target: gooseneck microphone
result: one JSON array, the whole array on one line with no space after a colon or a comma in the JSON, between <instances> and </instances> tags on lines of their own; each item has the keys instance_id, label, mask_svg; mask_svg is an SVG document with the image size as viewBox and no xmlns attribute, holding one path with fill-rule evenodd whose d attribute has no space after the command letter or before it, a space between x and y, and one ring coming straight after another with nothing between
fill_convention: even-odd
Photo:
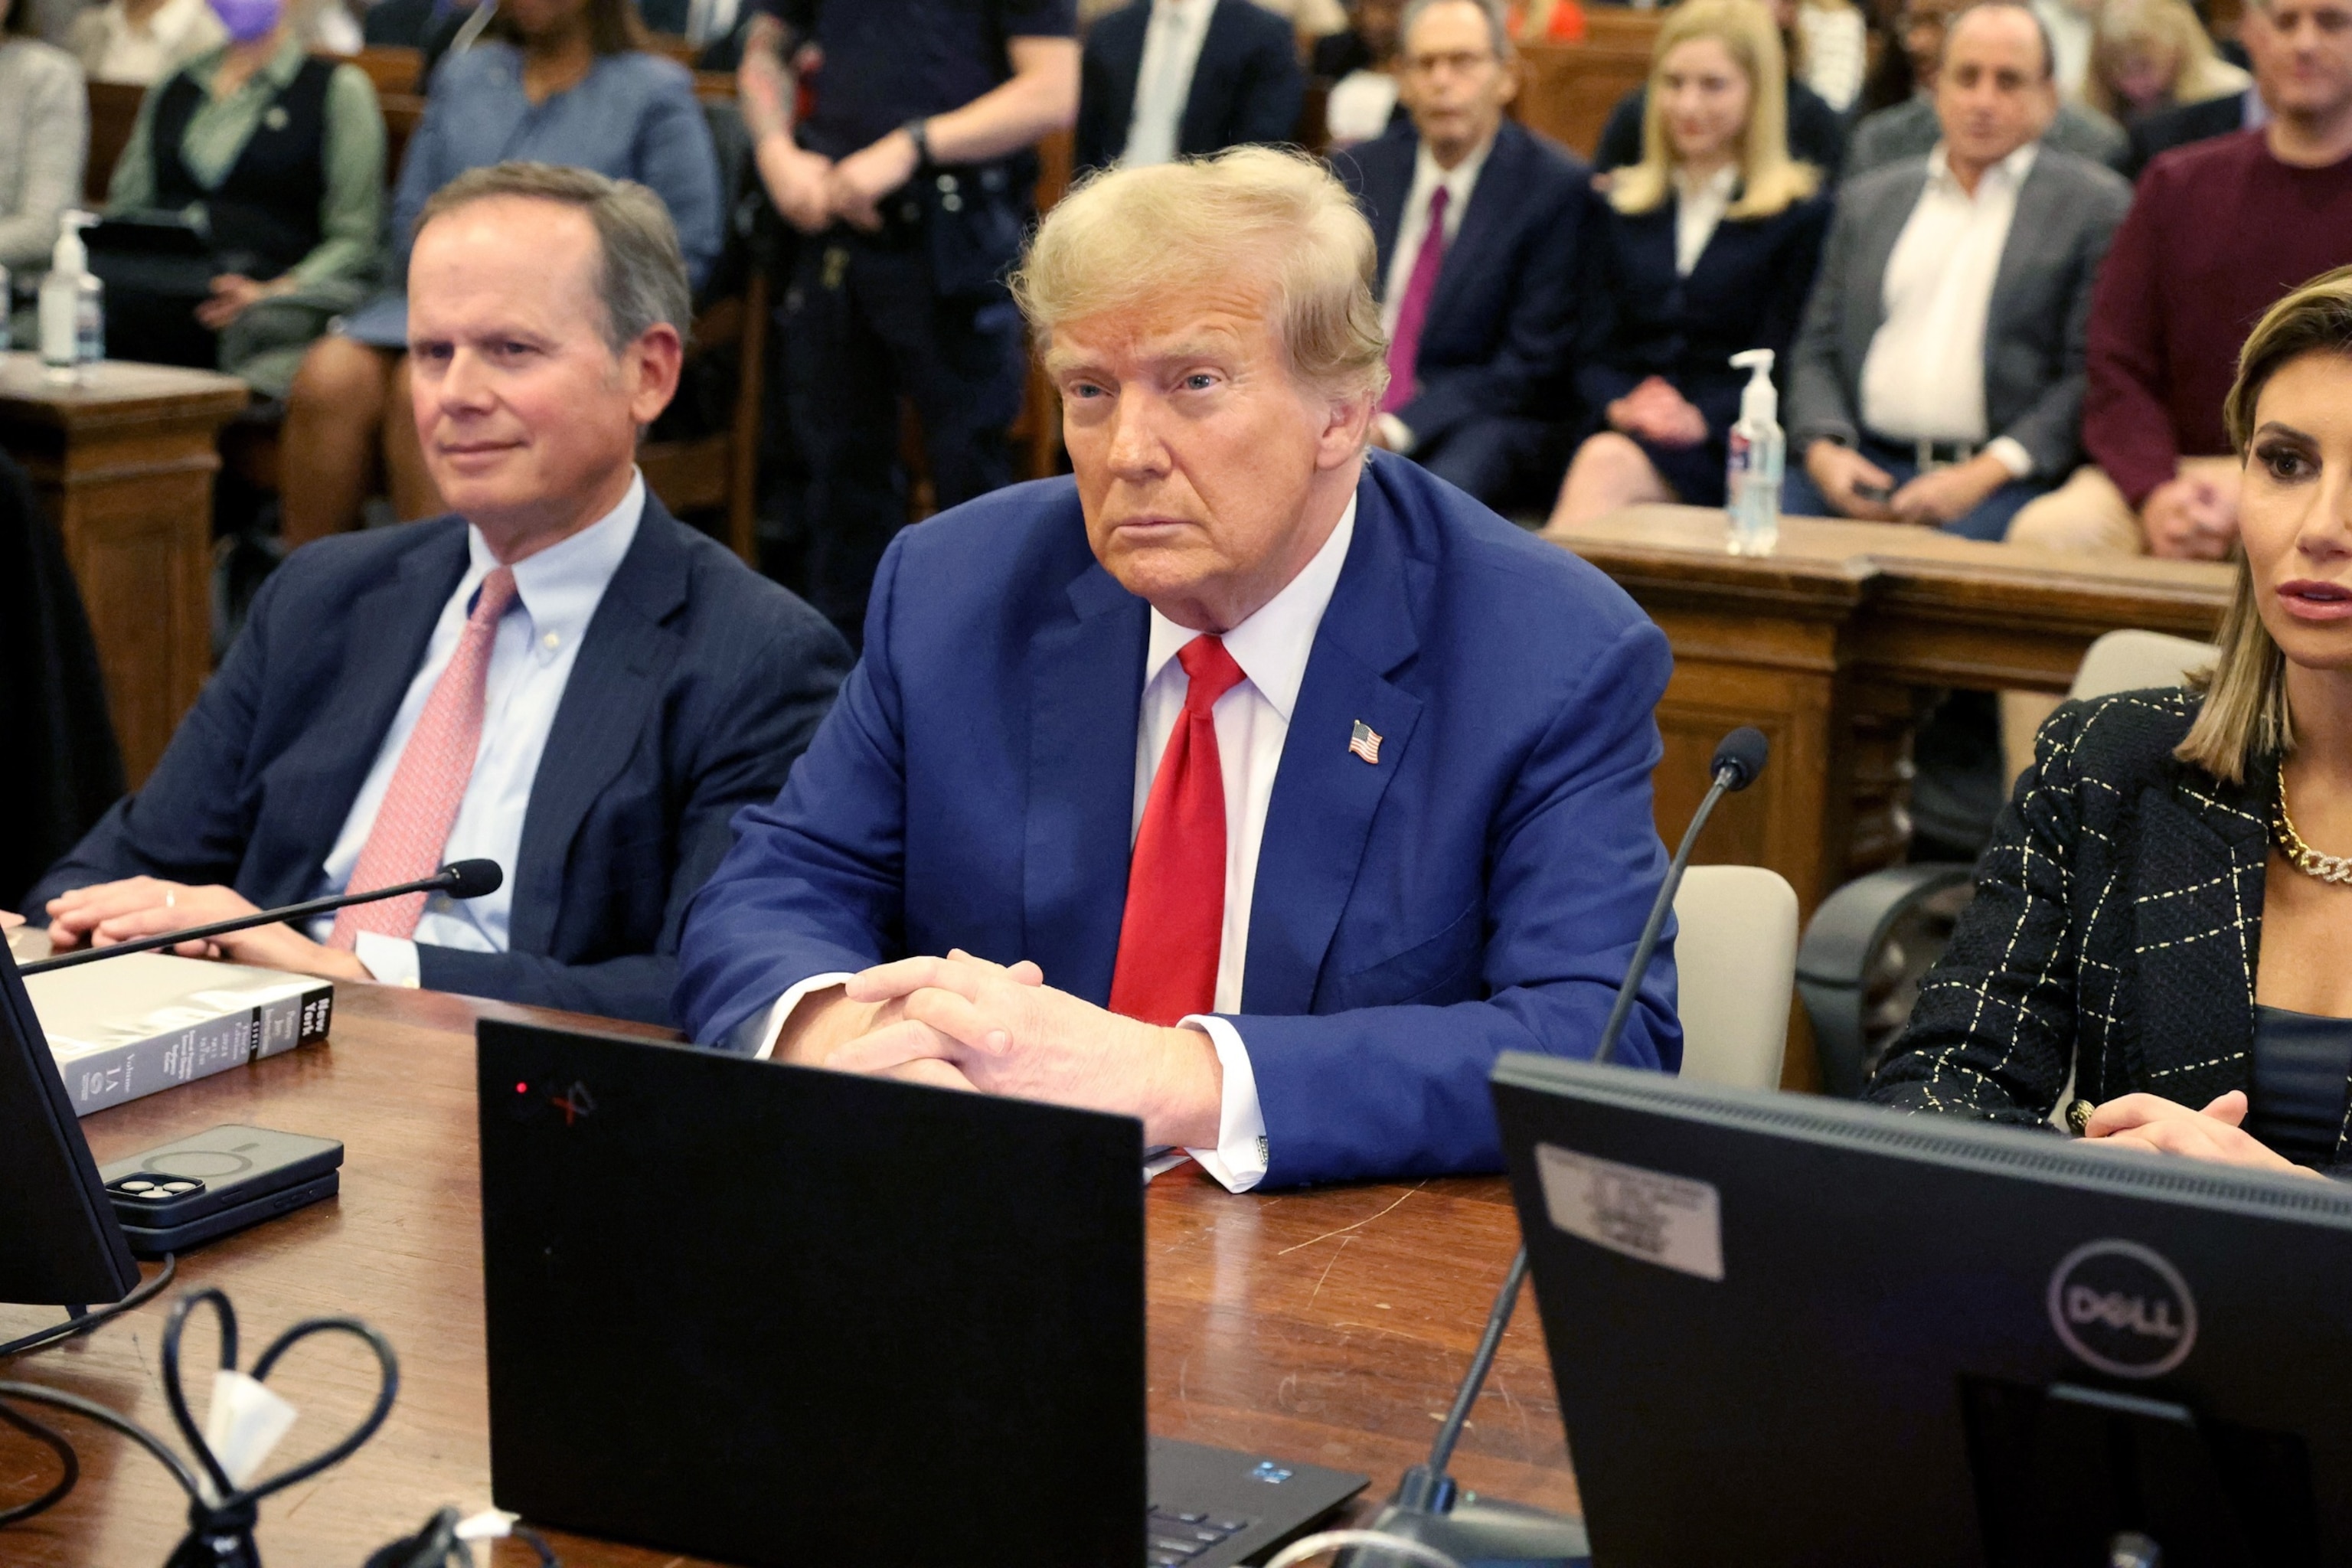
<instances>
[{"instance_id":1,"label":"gooseneck microphone","mask_svg":"<svg viewBox=\"0 0 2352 1568\"><path fill-rule=\"evenodd\" d=\"M20 973L27 975L215 937L268 923L301 921L346 907L419 892L442 892L453 900L469 900L496 891L503 883L503 870L495 860L478 858L453 862L430 877L362 892L342 894L110 945L71 952L22 966Z\"/></svg>"},{"instance_id":2,"label":"gooseneck microphone","mask_svg":"<svg viewBox=\"0 0 2352 1568\"><path fill-rule=\"evenodd\" d=\"M1447 1471L1455 1445L1495 1360L1528 1271L1529 1258L1524 1243L1515 1255L1458 1393L1434 1439L1429 1459L1407 1470L1393 1499L1373 1522L1372 1530L1437 1549L1461 1562L1486 1563L1552 1563L1590 1557L1589 1541L1580 1521L1517 1504L1460 1492ZM1647 917L1593 1056L1596 1064L1611 1060L1652 960L1673 901L1702 830L1723 795L1747 788L1759 775L1769 757L1769 740L1759 730L1744 726L1725 736L1710 760L1711 784L1680 840ZM1355 1568L1372 1568L1385 1560L1379 1548L1369 1548L1346 1559Z\"/></svg>"}]
</instances>

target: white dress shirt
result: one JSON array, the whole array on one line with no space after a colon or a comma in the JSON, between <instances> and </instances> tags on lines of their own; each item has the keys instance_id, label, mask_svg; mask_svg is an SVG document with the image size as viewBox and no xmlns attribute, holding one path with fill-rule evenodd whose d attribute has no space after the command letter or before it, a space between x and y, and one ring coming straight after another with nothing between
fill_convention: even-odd
<instances>
[{"instance_id":1,"label":"white dress shirt","mask_svg":"<svg viewBox=\"0 0 2352 1568\"><path fill-rule=\"evenodd\" d=\"M1953 175L1941 142L1929 154L1926 184L1891 253L1882 285L1885 318L1873 338L1860 377L1861 422L1872 433L1896 440L1980 443L2019 479L2032 473L2032 458L2015 439L2002 436L1988 442L1984 377L1989 312L1999 268L2015 216L2018 195L2035 161L2039 144L2030 142L1984 172L1972 196Z\"/></svg>"},{"instance_id":2,"label":"white dress shirt","mask_svg":"<svg viewBox=\"0 0 2352 1568\"><path fill-rule=\"evenodd\" d=\"M110 0L98 12L103 44L89 75L100 81L142 85L154 85L186 59L226 40L226 30L205 0L167 0L142 24L133 24L121 0Z\"/></svg>"},{"instance_id":3,"label":"white dress shirt","mask_svg":"<svg viewBox=\"0 0 2352 1568\"><path fill-rule=\"evenodd\" d=\"M1265 825L1292 713L1318 630L1346 559L1358 507L1352 496L1328 539L1296 577L1255 614L1223 636L1223 644L1244 675L1213 708L1227 823L1225 882L1219 961L1213 1005L1220 1015L1241 1012L1251 911ZM1265 1128L1249 1055L1237 1029L1227 1018L1198 1014L1179 1021L1209 1035L1223 1072L1217 1147L1187 1150L1212 1176L1234 1192L1247 1191L1262 1180L1269 1163ZM1152 613L1139 718L1129 846L1139 830L1161 755L1181 714L1190 679L1175 655L1200 634L1175 625L1154 609ZM762 1058L771 1055L784 1023L803 996L850 979L845 973L827 973L803 979L735 1032L731 1044Z\"/></svg>"},{"instance_id":4,"label":"white dress shirt","mask_svg":"<svg viewBox=\"0 0 2352 1568\"><path fill-rule=\"evenodd\" d=\"M536 772L587 627L638 530L647 492L639 473L618 506L585 530L514 564L517 600L499 624L486 676L480 750L441 858L445 862L478 857L495 860L507 875L496 892L461 902L436 894L429 900L411 941L364 931L357 938L356 957L381 982L414 987L419 984L418 942L473 952L507 952L517 862ZM499 563L478 530L468 527L468 568L441 611L420 664L323 867L317 897L342 892L348 885L403 752L442 672L453 658L480 584ZM335 921L331 913L313 922L309 934L324 942Z\"/></svg>"},{"instance_id":5,"label":"white dress shirt","mask_svg":"<svg viewBox=\"0 0 2352 1568\"><path fill-rule=\"evenodd\" d=\"M1675 231L1675 263L1678 276L1687 277L1706 247L1729 205L1741 175L1738 165L1731 163L1700 181L1688 180L1678 168L1675 176L1676 197Z\"/></svg>"},{"instance_id":6,"label":"white dress shirt","mask_svg":"<svg viewBox=\"0 0 2352 1568\"><path fill-rule=\"evenodd\" d=\"M2062 100L2079 102L2083 98L2095 40L2096 4L2081 4L2076 0L2032 0L2031 8L2042 23L2051 46L2053 75Z\"/></svg>"},{"instance_id":7,"label":"white dress shirt","mask_svg":"<svg viewBox=\"0 0 2352 1568\"><path fill-rule=\"evenodd\" d=\"M1181 125L1200 55L1216 0L1150 0L1150 9L1127 139L1120 163L1127 167L1172 163L1178 155Z\"/></svg>"}]
</instances>

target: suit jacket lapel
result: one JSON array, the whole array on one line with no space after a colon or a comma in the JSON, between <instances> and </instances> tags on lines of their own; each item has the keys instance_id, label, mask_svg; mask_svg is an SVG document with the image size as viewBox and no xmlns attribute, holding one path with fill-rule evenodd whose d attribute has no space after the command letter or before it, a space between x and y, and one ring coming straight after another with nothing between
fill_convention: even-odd
<instances>
[{"instance_id":1,"label":"suit jacket lapel","mask_svg":"<svg viewBox=\"0 0 2352 1568\"><path fill-rule=\"evenodd\" d=\"M303 883L287 891L288 900L310 897L319 868L331 850L421 663L436 623L467 567L466 527L453 520L446 524L416 523L418 529L441 528L445 531L407 552L391 576L352 602L341 675L323 711L334 715L334 722L312 725L271 772L272 808L283 801L289 813L289 838L296 849L289 863L299 867Z\"/></svg>"},{"instance_id":2,"label":"suit jacket lapel","mask_svg":"<svg viewBox=\"0 0 2352 1568\"><path fill-rule=\"evenodd\" d=\"M1507 226L1507 214L1518 208L1526 193L1520 177L1529 148L1527 132L1507 120L1501 125L1445 256L1423 334L1425 343L1449 315L1449 307L1468 297L1463 280L1478 276L1490 263L1483 253L1499 244Z\"/></svg>"},{"instance_id":3,"label":"suit jacket lapel","mask_svg":"<svg viewBox=\"0 0 2352 1568\"><path fill-rule=\"evenodd\" d=\"M1359 869L1373 817L1392 780L1402 772L1422 708L1421 699L1385 679L1418 651L1413 603L1423 569L1404 553L1402 523L1374 467L1360 486L1355 532L1332 597L1318 627L1286 736L1265 826L1254 890L1244 980L1245 1012L1302 1015L1311 1010L1320 969ZM1380 735L1379 763L1370 765L1348 749L1358 721Z\"/></svg>"},{"instance_id":4,"label":"suit jacket lapel","mask_svg":"<svg viewBox=\"0 0 2352 1568\"><path fill-rule=\"evenodd\" d=\"M665 623L687 603L689 564L677 521L649 491L635 537L597 605L565 686L531 788L513 880L509 945L514 952L551 952L574 837L590 808L635 752L684 639Z\"/></svg>"},{"instance_id":5,"label":"suit jacket lapel","mask_svg":"<svg viewBox=\"0 0 2352 1568\"><path fill-rule=\"evenodd\" d=\"M1108 1004L1116 960L1130 854L1138 723L1149 627L1149 606L1092 562L1066 590L1072 616L1047 625L1032 639L1029 673L1031 718L1024 878L1024 954L1041 963L1048 984L1098 1004Z\"/></svg>"},{"instance_id":6,"label":"suit jacket lapel","mask_svg":"<svg viewBox=\"0 0 2352 1568\"><path fill-rule=\"evenodd\" d=\"M2020 295L2020 274L2048 260L2042 247L2046 237L2056 231L2054 206L2060 197L2045 160L2038 157L2018 194L2011 223L1997 268L1985 331L1985 348L1989 368L1992 353L2009 338L2008 310Z\"/></svg>"},{"instance_id":7,"label":"suit jacket lapel","mask_svg":"<svg viewBox=\"0 0 2352 1568\"><path fill-rule=\"evenodd\" d=\"M2139 1022L2130 1047L2139 1053L2130 1079L2183 1104L2201 1105L2231 1089L2252 1087L2252 1022L2268 850L2268 808L2276 788L2276 761L2256 765L2244 784L2227 785L2183 763L2175 763L2173 784L2149 785L2141 797L2138 863L2135 868L2134 946L2138 950L2137 1009Z\"/></svg>"}]
</instances>

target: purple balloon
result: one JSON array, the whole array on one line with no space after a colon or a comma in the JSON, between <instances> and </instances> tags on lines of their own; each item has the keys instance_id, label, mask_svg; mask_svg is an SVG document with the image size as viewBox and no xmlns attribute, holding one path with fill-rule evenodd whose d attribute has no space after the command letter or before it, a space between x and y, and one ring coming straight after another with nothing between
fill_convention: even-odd
<instances>
[{"instance_id":1,"label":"purple balloon","mask_svg":"<svg viewBox=\"0 0 2352 1568\"><path fill-rule=\"evenodd\" d=\"M282 9L282 0L209 0L212 7L219 17L231 39L240 43L248 43L267 36L278 24Z\"/></svg>"}]
</instances>

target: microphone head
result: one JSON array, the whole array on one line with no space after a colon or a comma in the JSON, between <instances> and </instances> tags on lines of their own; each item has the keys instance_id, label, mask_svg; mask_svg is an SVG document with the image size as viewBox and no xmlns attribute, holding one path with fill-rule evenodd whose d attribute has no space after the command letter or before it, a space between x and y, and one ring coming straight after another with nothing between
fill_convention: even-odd
<instances>
[{"instance_id":1,"label":"microphone head","mask_svg":"<svg viewBox=\"0 0 2352 1568\"><path fill-rule=\"evenodd\" d=\"M1710 772L1713 776L1726 780L1727 791L1737 792L1748 786L1761 773L1769 757L1769 744L1765 734L1754 727L1743 726L1728 733L1717 748L1710 763Z\"/></svg>"},{"instance_id":2,"label":"microphone head","mask_svg":"<svg viewBox=\"0 0 2352 1568\"><path fill-rule=\"evenodd\" d=\"M496 861L485 858L455 862L444 867L439 875L448 879L444 891L451 900L467 900L487 895L495 891L503 884L503 870Z\"/></svg>"}]
</instances>

